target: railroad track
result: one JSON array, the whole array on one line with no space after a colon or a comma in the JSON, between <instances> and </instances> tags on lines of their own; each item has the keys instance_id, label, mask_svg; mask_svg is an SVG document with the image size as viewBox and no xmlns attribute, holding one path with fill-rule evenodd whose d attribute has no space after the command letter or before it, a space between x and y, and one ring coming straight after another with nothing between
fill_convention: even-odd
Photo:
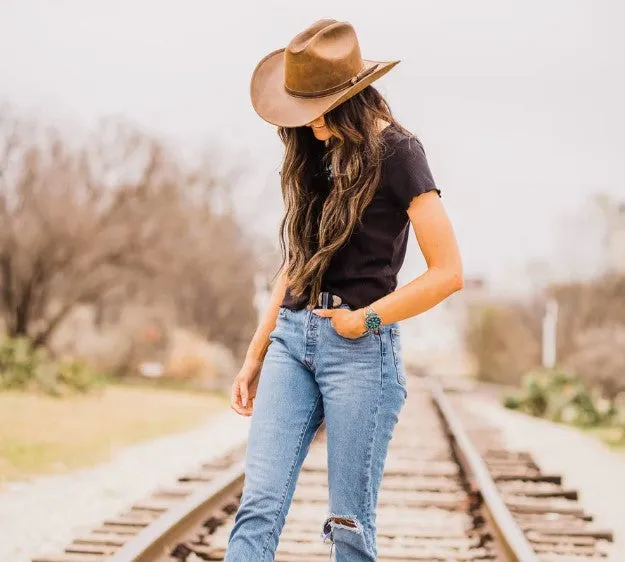
<instances>
[{"instance_id":1,"label":"railroad track","mask_svg":"<svg viewBox=\"0 0 625 562\"><path fill-rule=\"evenodd\" d=\"M437 382L409 375L409 394L390 446L380 493L377 520L379 562L478 562L482 561L561 562L589 562L602 557L603 542L613 540L610 532L593 527L591 517L577 504L577 492L564 488L558 475L544 475L528 453L506 451L497 440L496 432L462 410L460 397L447 395ZM223 561L227 539L242 491L244 447L202 466L194 473L182 476L174 485L156 491L149 499L135 504L128 511L105 521L86 536L76 538L60 555L34 557L33 562L195 562L199 560ZM322 425L305 460L275 558L276 562L327 562L331 545L321 543L321 525L327 516L327 487L325 433Z\"/></svg>"}]
</instances>

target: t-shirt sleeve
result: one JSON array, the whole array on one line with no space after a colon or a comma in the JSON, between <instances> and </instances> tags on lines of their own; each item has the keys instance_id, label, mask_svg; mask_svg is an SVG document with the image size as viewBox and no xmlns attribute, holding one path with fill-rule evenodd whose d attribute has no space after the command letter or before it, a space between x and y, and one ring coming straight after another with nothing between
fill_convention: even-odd
<instances>
[{"instance_id":1,"label":"t-shirt sleeve","mask_svg":"<svg viewBox=\"0 0 625 562\"><path fill-rule=\"evenodd\" d=\"M405 137L398 142L389 156L386 164L388 177L386 184L387 191L393 202L404 210L408 209L413 198L429 191L436 191L440 198L441 192L436 185L425 155L424 148L416 136Z\"/></svg>"}]
</instances>

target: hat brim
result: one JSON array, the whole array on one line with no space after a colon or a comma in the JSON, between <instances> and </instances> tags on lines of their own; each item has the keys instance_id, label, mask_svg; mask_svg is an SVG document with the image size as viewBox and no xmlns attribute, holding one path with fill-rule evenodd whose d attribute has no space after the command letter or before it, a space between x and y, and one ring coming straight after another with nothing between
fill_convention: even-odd
<instances>
[{"instance_id":1,"label":"hat brim","mask_svg":"<svg viewBox=\"0 0 625 562\"><path fill-rule=\"evenodd\" d=\"M340 104L359 92L392 69L399 61L382 61L364 60L365 68L368 69L375 65L379 65L376 69L354 85L335 93L321 97L309 98L294 96L288 93L284 87L284 56L285 48L273 52L262 59L255 68L251 79L250 92L252 104L259 117L272 124L284 127L297 127L306 125Z\"/></svg>"}]
</instances>

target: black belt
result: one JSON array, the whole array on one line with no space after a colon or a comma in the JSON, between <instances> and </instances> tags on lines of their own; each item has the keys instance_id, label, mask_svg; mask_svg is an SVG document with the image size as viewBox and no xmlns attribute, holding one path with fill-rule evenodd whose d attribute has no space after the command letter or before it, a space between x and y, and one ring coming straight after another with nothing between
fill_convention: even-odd
<instances>
[{"instance_id":1,"label":"black belt","mask_svg":"<svg viewBox=\"0 0 625 562\"><path fill-rule=\"evenodd\" d=\"M313 308L325 308L323 309L335 308L341 305L342 301L341 297L330 292L326 291L323 291L318 294L317 305Z\"/></svg>"}]
</instances>

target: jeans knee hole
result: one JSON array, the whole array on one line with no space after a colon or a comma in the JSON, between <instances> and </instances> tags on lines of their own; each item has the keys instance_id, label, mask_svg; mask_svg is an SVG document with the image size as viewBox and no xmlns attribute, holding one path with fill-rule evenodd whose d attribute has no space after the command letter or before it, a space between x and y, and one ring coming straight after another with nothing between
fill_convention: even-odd
<instances>
[{"instance_id":1,"label":"jeans knee hole","mask_svg":"<svg viewBox=\"0 0 625 562\"><path fill-rule=\"evenodd\" d=\"M324 521L321 537L324 543L329 540L333 545L337 538L340 541L347 542L358 549L367 549L362 523L356 517L348 517L330 516Z\"/></svg>"}]
</instances>

